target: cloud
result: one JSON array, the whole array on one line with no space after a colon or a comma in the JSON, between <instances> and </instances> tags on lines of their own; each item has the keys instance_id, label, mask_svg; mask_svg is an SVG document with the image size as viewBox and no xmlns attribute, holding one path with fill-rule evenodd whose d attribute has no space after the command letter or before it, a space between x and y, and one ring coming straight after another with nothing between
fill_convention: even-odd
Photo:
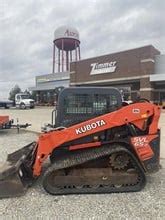
<instances>
[{"instance_id":1,"label":"cloud","mask_svg":"<svg viewBox=\"0 0 165 220\"><path fill-rule=\"evenodd\" d=\"M10 88L17 84L23 89L25 89L35 84L35 75L51 73L52 69L52 61L53 37L55 29L62 25L69 25L77 28L80 34L81 46L81 57L86 58L110 53L150 44L154 45L158 49L165 54L165 44L164 35L165 37L164 21L165 1L159 0L149 0L145 1L119 0L74 0L70 1L66 0L37 0L33 1L17 0L13 1L7 0L0 0L0 29L1 33L0 38L0 97L8 96Z\"/></svg>"}]
</instances>

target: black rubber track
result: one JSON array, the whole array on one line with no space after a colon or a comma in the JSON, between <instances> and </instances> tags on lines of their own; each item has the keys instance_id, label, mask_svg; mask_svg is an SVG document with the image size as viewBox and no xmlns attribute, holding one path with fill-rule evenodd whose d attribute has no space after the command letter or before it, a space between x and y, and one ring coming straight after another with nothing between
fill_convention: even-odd
<instances>
[{"instance_id":1,"label":"black rubber track","mask_svg":"<svg viewBox=\"0 0 165 220\"><path fill-rule=\"evenodd\" d=\"M146 179L144 171L142 167L132 153L124 147L123 147L119 145L113 145L111 146L103 146L99 148L90 149L84 150L80 152L74 152L66 157L68 158L63 158L56 160L56 162L49 167L44 174L43 179L43 186L46 191L50 194L56 195L77 194L108 193L130 192L134 192L139 191L143 189L146 183ZM128 153L134 166L134 167L138 173L139 176L137 184L133 185L128 185L117 188L113 186L108 186L104 187L104 186L97 188L83 188L79 189L75 188L59 188L54 187L48 182L48 178L51 174L52 172L63 169L76 166L102 157L107 156L111 154L117 152L124 152Z\"/></svg>"}]
</instances>

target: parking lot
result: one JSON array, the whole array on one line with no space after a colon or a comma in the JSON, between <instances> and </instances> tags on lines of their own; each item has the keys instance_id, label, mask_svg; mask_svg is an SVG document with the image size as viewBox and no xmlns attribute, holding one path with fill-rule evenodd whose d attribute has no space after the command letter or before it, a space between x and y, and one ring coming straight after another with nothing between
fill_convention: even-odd
<instances>
[{"instance_id":1,"label":"parking lot","mask_svg":"<svg viewBox=\"0 0 165 220\"><path fill-rule=\"evenodd\" d=\"M42 188L41 182L42 178L41 176L34 185L30 188L24 196L17 198L4 199L0 200L0 219L76 219L150 219L164 219L165 213L165 157L164 142L165 144L165 112L162 112L160 121L161 133L161 163L162 167L159 172L147 177L148 182L143 191L135 193L109 194L97 195L80 195L58 196L52 196L47 194ZM51 122L51 114L52 108L43 107L45 108L39 108L28 110L9 109L9 110L0 109L0 115L8 115L12 118L15 119L19 118L20 123L30 123L33 125L27 130L21 130L19 134L17 134L16 130L0 131L0 154L1 152L0 162L5 161L7 154L12 152L37 139L38 133L43 125Z\"/></svg>"},{"instance_id":2,"label":"parking lot","mask_svg":"<svg viewBox=\"0 0 165 220\"><path fill-rule=\"evenodd\" d=\"M38 132L42 131L41 130L41 128L44 124L45 123L51 123L51 113L53 109L53 107L37 107L39 108L21 110L19 109L14 108L6 109L0 109L0 115L9 115L11 119L14 119L14 122L17 123L17 119L18 119L20 124L23 124L28 123L32 125L26 130L28 130Z\"/></svg>"}]
</instances>

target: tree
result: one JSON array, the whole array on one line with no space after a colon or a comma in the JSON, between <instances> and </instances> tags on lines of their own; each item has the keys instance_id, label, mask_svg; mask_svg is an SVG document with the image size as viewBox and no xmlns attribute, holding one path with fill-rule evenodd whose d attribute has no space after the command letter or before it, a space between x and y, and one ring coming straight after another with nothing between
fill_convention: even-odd
<instances>
[{"instance_id":1,"label":"tree","mask_svg":"<svg viewBox=\"0 0 165 220\"><path fill-rule=\"evenodd\" d=\"M31 95L30 97L36 101L37 101L36 94L37 96L37 91L33 91L32 90Z\"/></svg>"},{"instance_id":2,"label":"tree","mask_svg":"<svg viewBox=\"0 0 165 220\"><path fill-rule=\"evenodd\" d=\"M31 98L31 94L27 89L22 93L29 95L30 99Z\"/></svg>"},{"instance_id":3,"label":"tree","mask_svg":"<svg viewBox=\"0 0 165 220\"><path fill-rule=\"evenodd\" d=\"M16 94L21 92L21 90L19 86L17 85L15 85L11 90L9 93L9 100L15 101L13 100L15 100L15 96Z\"/></svg>"}]
</instances>

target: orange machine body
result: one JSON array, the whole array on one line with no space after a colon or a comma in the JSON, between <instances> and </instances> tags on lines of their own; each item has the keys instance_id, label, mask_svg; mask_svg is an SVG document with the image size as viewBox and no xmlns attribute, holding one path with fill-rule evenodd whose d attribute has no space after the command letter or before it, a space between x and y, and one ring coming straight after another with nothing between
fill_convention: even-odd
<instances>
[{"instance_id":1,"label":"orange machine body","mask_svg":"<svg viewBox=\"0 0 165 220\"><path fill-rule=\"evenodd\" d=\"M60 146L65 143L87 136L109 129L120 126L128 124L132 124L141 130L144 130L146 125L147 119L152 118L152 120L149 126L148 134L142 139L131 139L132 146L140 160L145 160L153 156L153 152L148 143L157 135L158 129L158 122L160 115L160 108L157 106L150 103L135 103L130 105L122 107L122 108L113 112L99 116L81 123L69 127L62 130L58 130L42 134L39 139L36 145L36 156L35 161L33 167L33 176L39 176L41 172L42 163L51 154L54 149ZM101 147L101 143L98 141L94 141L93 143L89 143L76 145L71 145L70 150L82 149L89 147ZM141 148L138 144L145 142L145 148Z\"/></svg>"}]
</instances>

